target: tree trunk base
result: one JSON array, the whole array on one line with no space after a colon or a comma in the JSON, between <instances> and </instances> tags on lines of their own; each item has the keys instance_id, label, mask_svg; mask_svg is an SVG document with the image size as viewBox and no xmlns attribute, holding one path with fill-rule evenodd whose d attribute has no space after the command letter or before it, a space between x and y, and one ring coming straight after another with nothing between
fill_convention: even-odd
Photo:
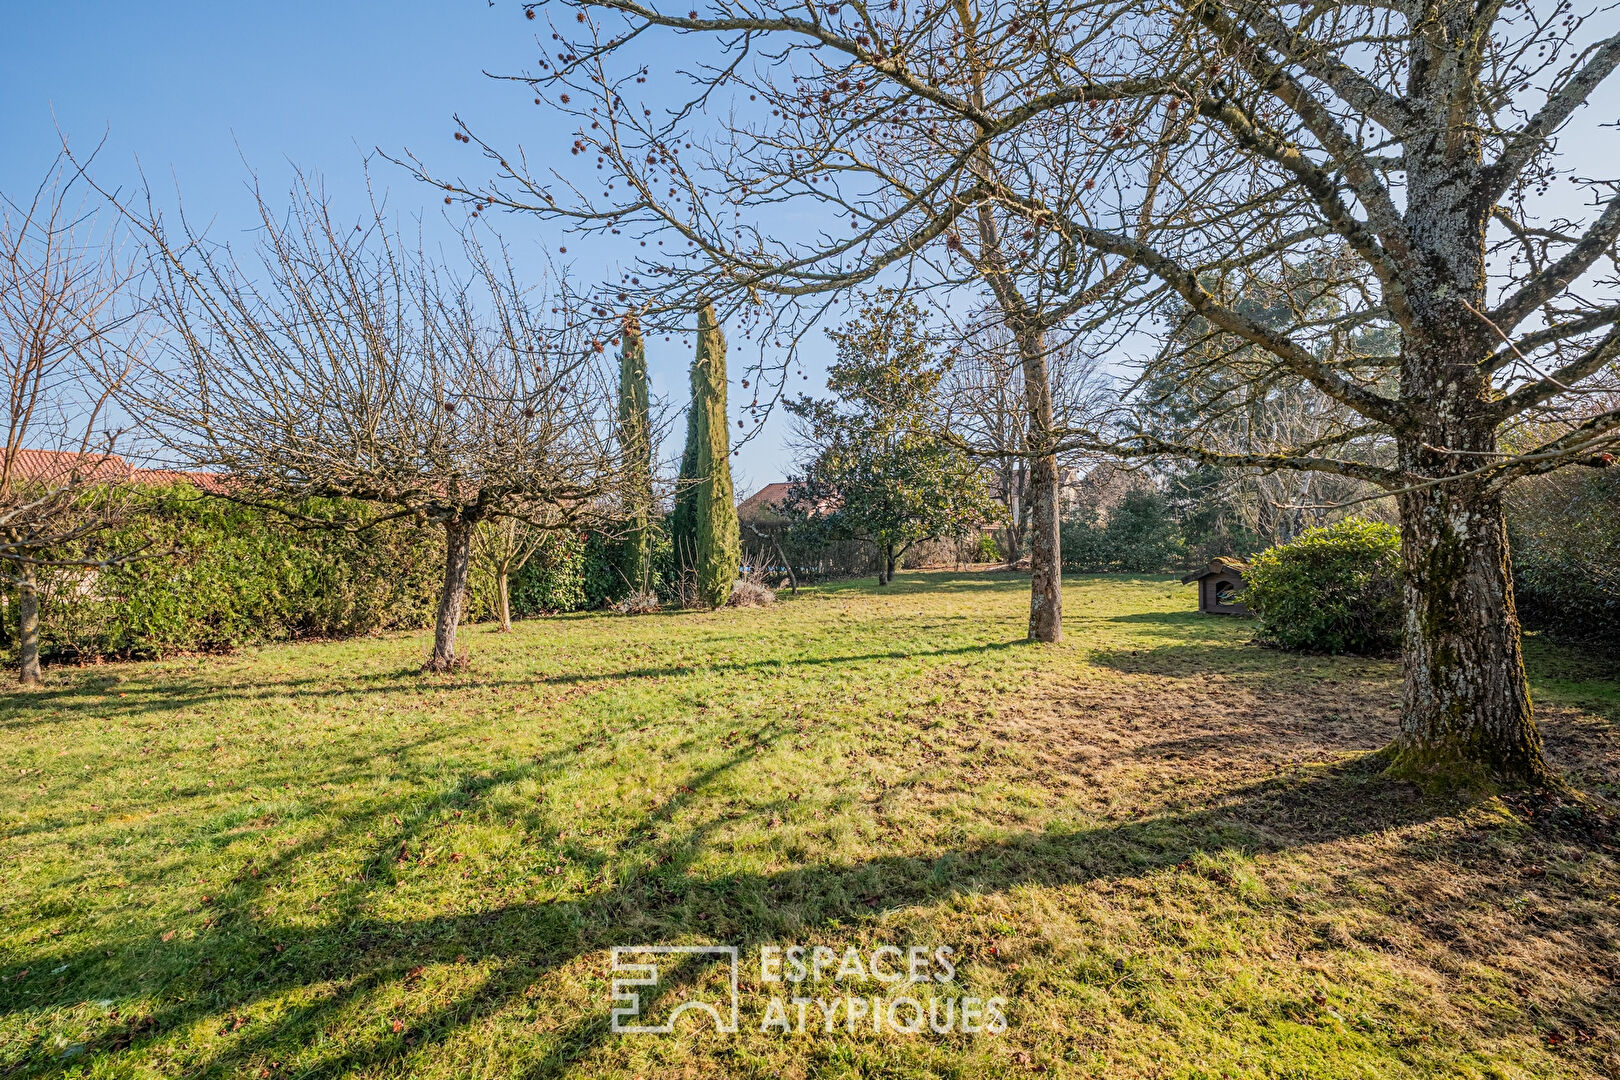
<instances>
[{"instance_id":1,"label":"tree trunk base","mask_svg":"<svg viewBox=\"0 0 1620 1080\"><path fill-rule=\"evenodd\" d=\"M1572 794L1574 790L1537 755L1533 759L1487 764L1481 762L1477 750L1439 745L1417 745L1399 739L1382 751L1388 762L1386 775L1393 779L1408 781L1433 794L1492 794L1505 790L1527 790Z\"/></svg>"},{"instance_id":2,"label":"tree trunk base","mask_svg":"<svg viewBox=\"0 0 1620 1080\"><path fill-rule=\"evenodd\" d=\"M463 653L451 658L436 656L431 656L420 669L421 673L451 673L468 669L470 665L470 654Z\"/></svg>"},{"instance_id":3,"label":"tree trunk base","mask_svg":"<svg viewBox=\"0 0 1620 1080\"><path fill-rule=\"evenodd\" d=\"M31 568L25 567L23 581L19 590L20 661L19 682L23 687L37 687L43 682L39 655L40 641L39 597Z\"/></svg>"},{"instance_id":4,"label":"tree trunk base","mask_svg":"<svg viewBox=\"0 0 1620 1080\"><path fill-rule=\"evenodd\" d=\"M1481 791L1522 789L1565 790L1566 786L1544 758L1524 668L1505 523L1499 499L1458 485L1440 485L1400 495L1405 623L1403 638L1403 684L1400 731L1393 748L1391 774L1430 788Z\"/></svg>"}]
</instances>

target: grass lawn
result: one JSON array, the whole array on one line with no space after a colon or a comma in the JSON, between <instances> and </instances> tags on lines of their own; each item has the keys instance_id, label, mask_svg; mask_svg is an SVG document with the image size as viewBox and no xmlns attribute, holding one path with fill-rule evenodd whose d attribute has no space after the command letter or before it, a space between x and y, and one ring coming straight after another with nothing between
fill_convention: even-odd
<instances>
[{"instance_id":1,"label":"grass lawn","mask_svg":"<svg viewBox=\"0 0 1620 1080\"><path fill-rule=\"evenodd\" d=\"M866 582L809 590L772 608L631 618L592 614L467 631L474 666L460 675L418 676L427 635L253 649L237 655L48 672L46 689L0 699L0 1076L735 1077L1595 1077L1620 1075L1620 882L1614 837L1567 829L1563 812L1539 803L1441 800L1380 777L1370 754L1390 738L1399 688L1392 663L1292 656L1247 645L1251 624L1195 615L1193 591L1167 579L1075 578L1066 583L1066 644L1022 644L1028 579L994 574L906 574L885 591ZM612 947L703 942L740 946L740 1032L727 1035L689 1011L671 1035L614 1034L609 1027ZM1531 640L1532 676L1550 756L1587 789L1620 795L1620 680L1596 662ZM812 1003L804 1034L760 1029L772 996L891 998L904 994L1005 999L1005 1031L900 1034ZM851 949L952 947L954 978L915 986L854 977L795 985L761 983L760 945ZM654 1024L686 994L722 991L725 963L675 957L641 1010Z\"/></svg>"}]
</instances>

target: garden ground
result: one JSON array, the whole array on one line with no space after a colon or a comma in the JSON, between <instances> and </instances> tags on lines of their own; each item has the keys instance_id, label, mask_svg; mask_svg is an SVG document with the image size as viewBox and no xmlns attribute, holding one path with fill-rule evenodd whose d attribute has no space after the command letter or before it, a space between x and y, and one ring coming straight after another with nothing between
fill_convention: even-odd
<instances>
[{"instance_id":1,"label":"garden ground","mask_svg":"<svg viewBox=\"0 0 1620 1080\"><path fill-rule=\"evenodd\" d=\"M1390 739L1399 689L1392 662L1293 656L1252 646L1252 623L1197 616L1192 591L1165 579L1076 578L1066 582L1066 643L1026 646L1027 579L997 574L905 574L886 591L862 582L808 590L773 607L628 618L598 614L522 622L511 636L472 627L469 672L421 677L426 635L252 649L237 655L48 672L47 688L0 702L0 1076L757 1076L1594 1077L1620 1074L1620 886L1615 839L1551 802L1433 795L1381 778L1375 751ZM773 986L760 983L759 945L955 948L954 994L1007 999L1002 1033L825 1032L814 1009L805 1035L759 1030ZM741 946L741 1032L722 1036L689 1012L672 1037L610 1031L610 949L654 943ZM1620 681L1600 662L1531 639L1532 678L1550 757L1588 791L1620 795ZM844 981L838 994L894 995L890 983ZM646 1013L668 1012L672 990L647 992ZM714 979L696 964L679 978Z\"/></svg>"}]
</instances>

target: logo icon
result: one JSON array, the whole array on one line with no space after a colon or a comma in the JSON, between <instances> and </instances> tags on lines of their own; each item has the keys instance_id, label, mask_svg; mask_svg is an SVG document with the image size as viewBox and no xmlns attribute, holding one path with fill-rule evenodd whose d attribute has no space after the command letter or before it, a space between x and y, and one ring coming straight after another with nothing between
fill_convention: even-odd
<instances>
[{"instance_id":1,"label":"logo icon","mask_svg":"<svg viewBox=\"0 0 1620 1080\"><path fill-rule=\"evenodd\" d=\"M611 1011L611 1029L614 1033L635 1034L673 1034L677 1020L684 1011L693 1010L710 1014L718 1033L732 1034L738 1031L739 989L739 951L737 946L631 946L613 947L611 955L611 995L615 1005ZM682 987L687 994L671 1010L662 1024L634 1024L635 1020L644 1020L641 987L658 987L661 977L659 957L675 957L666 966L679 965L681 960L700 962L706 958L712 963L723 957L727 966L729 1001L722 1001L725 996L716 986L710 992L699 986Z\"/></svg>"}]
</instances>

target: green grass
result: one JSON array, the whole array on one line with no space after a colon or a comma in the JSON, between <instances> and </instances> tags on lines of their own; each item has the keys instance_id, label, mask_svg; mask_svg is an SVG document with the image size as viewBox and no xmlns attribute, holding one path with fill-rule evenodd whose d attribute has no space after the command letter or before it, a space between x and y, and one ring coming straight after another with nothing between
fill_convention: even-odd
<instances>
[{"instance_id":1,"label":"green grass","mask_svg":"<svg viewBox=\"0 0 1620 1080\"><path fill-rule=\"evenodd\" d=\"M510 636L472 627L470 672L421 677L426 635L256 649L236 655L48 672L47 688L0 701L0 1076L800 1077L809 1076L1523 1077L1615 1075L1620 885L1613 846L1536 824L1551 815L1499 800L1441 804L1380 776L1371 755L1393 732L1398 672L1385 661L1297 657L1251 646L1248 622L1197 616L1191 590L1165 579L1078 578L1067 582L1064 645L1023 644L1028 579L988 574L906 574L885 591L864 582L806 591L771 608L630 618L595 614L524 622ZM953 947L958 973L936 992L1008 999L1002 1033L760 1032L769 994L750 955L761 945ZM610 1032L609 950L617 945L728 943L743 948L741 1033L724 1036L685 1020L674 1037ZM1616 794L1620 692L1610 671L1538 641L1529 652L1550 754L1584 786ZM847 981L820 994L892 995L886 983ZM692 964L675 975L712 984L719 969ZM676 998L660 986L645 1011L666 1014Z\"/></svg>"}]
</instances>

